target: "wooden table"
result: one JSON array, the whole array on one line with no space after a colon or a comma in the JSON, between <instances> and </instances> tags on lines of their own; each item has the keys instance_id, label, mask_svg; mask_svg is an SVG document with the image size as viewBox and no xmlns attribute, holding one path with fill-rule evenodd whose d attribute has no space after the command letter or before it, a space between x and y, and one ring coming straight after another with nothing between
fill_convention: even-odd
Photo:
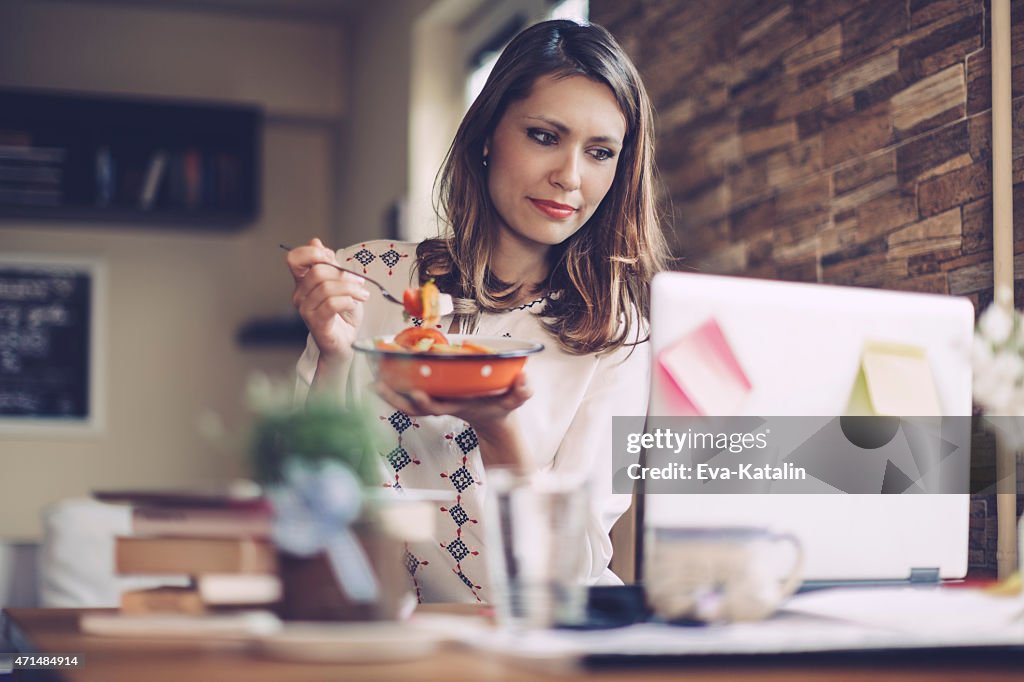
<instances>
[{"instance_id":1,"label":"wooden table","mask_svg":"<svg viewBox=\"0 0 1024 682\"><path fill-rule=\"evenodd\" d=\"M708 680L756 680L762 682L787 682L791 680L826 680L844 682L893 682L907 680L1024 680L1024 657L1019 655L986 657L938 652L924 656L821 658L764 658L742 662L732 659L676 661L651 665L563 671L530 668L464 649L447 648L428 658L403 663L326 665L275 661L242 649L200 643L142 642L119 638L90 636L79 633L77 623L83 609L4 609L3 630L22 653L77 653L86 656L83 667L43 676L14 675L14 679L47 679L77 682L230 682L234 681L307 682L349 680L418 682L427 680L442 682L508 682L522 680L557 680L564 682L591 680L652 682L685 678L689 682ZM424 609L451 613L451 609Z\"/></svg>"}]
</instances>

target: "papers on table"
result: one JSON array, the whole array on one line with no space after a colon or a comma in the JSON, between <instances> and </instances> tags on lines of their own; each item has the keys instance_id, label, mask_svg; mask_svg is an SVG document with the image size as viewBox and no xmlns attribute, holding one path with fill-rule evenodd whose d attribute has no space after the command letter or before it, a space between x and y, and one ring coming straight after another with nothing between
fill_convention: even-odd
<instances>
[{"instance_id":1,"label":"papers on table","mask_svg":"<svg viewBox=\"0 0 1024 682\"><path fill-rule=\"evenodd\" d=\"M875 587L823 590L793 597L782 610L766 621L697 627L684 627L650 623L603 631L553 631L523 634L499 633L463 640L474 647L530 662L582 661L591 658L621 657L755 655L978 647L1024 647L1024 599L995 597L976 590L945 588Z\"/></svg>"},{"instance_id":2,"label":"papers on table","mask_svg":"<svg viewBox=\"0 0 1024 682\"><path fill-rule=\"evenodd\" d=\"M934 379L924 347L876 341L868 341L864 343L859 370L848 403L846 414L856 416L941 416L942 412Z\"/></svg>"},{"instance_id":3,"label":"papers on table","mask_svg":"<svg viewBox=\"0 0 1024 682\"><path fill-rule=\"evenodd\" d=\"M866 627L894 632L918 634L951 634L1024 632L1024 600L1018 597L994 596L976 589L931 587L869 587L818 590L796 596L786 605L786 612L840 620ZM1024 646L1024 637L1018 642Z\"/></svg>"},{"instance_id":4,"label":"papers on table","mask_svg":"<svg viewBox=\"0 0 1024 682\"><path fill-rule=\"evenodd\" d=\"M162 614L86 613L79 618L79 627L82 633L93 635L147 639L182 639L212 641L223 640L247 640L253 637L279 632L283 623L270 611L254 610L237 612L200 615L170 613Z\"/></svg>"}]
</instances>

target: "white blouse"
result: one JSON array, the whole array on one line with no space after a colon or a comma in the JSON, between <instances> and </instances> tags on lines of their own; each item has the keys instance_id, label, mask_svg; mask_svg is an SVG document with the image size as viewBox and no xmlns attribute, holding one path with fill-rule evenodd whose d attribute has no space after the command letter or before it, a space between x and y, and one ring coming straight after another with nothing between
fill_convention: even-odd
<instances>
[{"instance_id":1,"label":"white blouse","mask_svg":"<svg viewBox=\"0 0 1024 682\"><path fill-rule=\"evenodd\" d=\"M608 533L617 519L629 508L630 495L612 493L612 416L644 416L649 398L650 343L623 347L607 355L571 355L563 351L537 319L545 304L544 299L501 313L482 313L476 335L503 336L543 343L546 350L529 357L524 369L534 393L518 410L519 424L526 425L523 436L536 469L560 473L588 480L591 506L584 543L585 580L590 584L615 584L621 581L607 568L613 551ZM372 380L368 361L358 352L347 381L351 397L367 401L386 425L391 444L383 454L388 475L382 484L397 489L438 489L456 493L454 503L438 504L434 541L409 545L405 561L421 602L489 601L483 510L486 478L475 433L466 422L451 416L411 417L381 401L368 387ZM338 262L384 284L400 301L404 288L418 285L415 270L415 244L380 240L358 244L337 252ZM371 284L360 338L396 333L407 326L400 306L384 301ZM316 370L318 350L311 336L297 366L297 399L304 400ZM451 316L441 319L440 327L446 331L451 326Z\"/></svg>"}]
</instances>

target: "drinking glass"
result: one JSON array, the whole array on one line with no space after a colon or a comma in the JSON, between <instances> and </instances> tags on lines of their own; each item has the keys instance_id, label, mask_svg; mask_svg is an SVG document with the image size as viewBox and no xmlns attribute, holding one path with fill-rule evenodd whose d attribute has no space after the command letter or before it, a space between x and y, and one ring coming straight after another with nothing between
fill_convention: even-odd
<instances>
[{"instance_id":1,"label":"drinking glass","mask_svg":"<svg viewBox=\"0 0 1024 682\"><path fill-rule=\"evenodd\" d=\"M487 522L488 558L494 604L499 625L511 629L538 629L580 623L585 619L587 593L584 581L585 537L588 496L584 485L552 475L525 476L509 470L498 469L488 471L485 513Z\"/></svg>"}]
</instances>

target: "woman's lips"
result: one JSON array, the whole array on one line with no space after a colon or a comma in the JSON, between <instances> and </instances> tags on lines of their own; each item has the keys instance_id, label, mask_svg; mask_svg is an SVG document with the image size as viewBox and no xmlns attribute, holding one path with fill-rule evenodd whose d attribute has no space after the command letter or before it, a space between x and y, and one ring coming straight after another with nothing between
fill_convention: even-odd
<instances>
[{"instance_id":1,"label":"woman's lips","mask_svg":"<svg viewBox=\"0 0 1024 682\"><path fill-rule=\"evenodd\" d=\"M554 202L538 199L530 198L531 203L540 211L547 216L555 219L562 220L568 218L574 214L576 210L574 207Z\"/></svg>"}]
</instances>

